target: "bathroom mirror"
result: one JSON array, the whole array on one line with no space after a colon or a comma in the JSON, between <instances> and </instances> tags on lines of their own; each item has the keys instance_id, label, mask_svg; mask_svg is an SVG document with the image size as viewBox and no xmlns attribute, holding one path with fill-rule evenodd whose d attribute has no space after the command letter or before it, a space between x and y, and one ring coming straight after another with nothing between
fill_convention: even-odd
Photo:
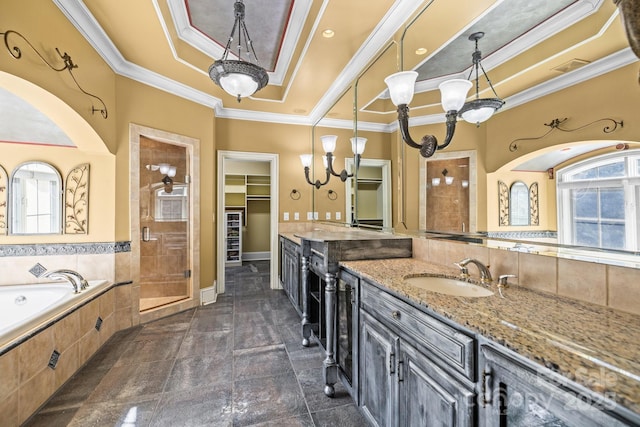
<instances>
[{"instance_id":1,"label":"bathroom mirror","mask_svg":"<svg viewBox=\"0 0 640 427\"><path fill-rule=\"evenodd\" d=\"M426 181L422 181L414 161L414 150L398 142L397 132L393 130L397 115L395 108L385 96L384 78L397 71L413 69L437 52L441 44L447 42L451 34L437 32L425 39L424 34L430 28L437 28L439 23L434 21L435 14L419 12L406 23L403 34L396 37L397 45L379 53L364 72L354 80L351 105L344 96L323 118L323 122L331 116L346 123L348 119L338 112L338 106L351 106L350 118L358 132L363 132L372 140L378 136L394 149L389 155L393 169L392 196L398 200L398 209L394 209L394 229L400 233L414 235L432 234L438 238L465 241L514 250L530 249L542 255L578 257L604 263L615 263L622 258L631 259L626 265L640 264L640 252L600 249L561 242L556 234L556 221L557 209L555 179L547 177L547 169L540 169L539 175L522 177L514 170L505 171L505 176L486 172L487 154L483 147L464 146L465 124L461 124L451 147L437 153L442 154L465 150L477 150L477 178L473 173L466 185L470 195L478 194L470 199L470 213L478 218L469 217L468 221L457 221L461 228L457 231L439 232L428 228L425 216L420 215L416 223L410 214L405 228L406 207L403 203L403 193L409 198L425 198L421 206L426 206L427 195ZM521 207L520 214L511 218L507 209L505 218L506 226L499 227L497 184L498 179L511 183L522 180L529 190L515 188L514 205ZM419 92L415 94L411 110L423 113L439 104L439 95L434 91ZM434 69L429 72L435 76L445 75L451 68L442 64L442 69ZM326 199L326 189L314 190L314 200ZM444 134L444 123L439 123L434 131L440 139ZM460 44L471 53L467 39ZM586 135L596 135L597 130L595 126ZM571 143L576 146L583 143L579 138ZM316 150L322 150L316 137ZM499 141L492 141L494 147L500 147ZM364 158L371 154L368 145ZM435 169L445 183L441 170ZM584 158L587 151L581 151L580 156ZM523 149L523 163L527 151ZM553 152L550 157L560 158ZM325 219L321 211L319 220ZM631 144L633 141L618 141ZM377 130L372 124L379 124ZM471 207L474 202L478 207ZM605 146L600 142L599 148Z\"/></svg>"},{"instance_id":2,"label":"bathroom mirror","mask_svg":"<svg viewBox=\"0 0 640 427\"><path fill-rule=\"evenodd\" d=\"M62 225L61 217L62 201L62 190L61 177L58 171L48 163L40 162L29 162L19 165L12 174L10 185L10 233L15 235L22 234L28 235L41 234L60 234Z\"/></svg>"}]
</instances>

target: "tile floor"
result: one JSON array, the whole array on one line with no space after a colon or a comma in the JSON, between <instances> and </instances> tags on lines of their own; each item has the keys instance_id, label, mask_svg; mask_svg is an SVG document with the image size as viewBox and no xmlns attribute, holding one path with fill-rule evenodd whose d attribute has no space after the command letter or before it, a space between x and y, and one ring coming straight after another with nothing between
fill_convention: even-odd
<instances>
[{"instance_id":1,"label":"tile floor","mask_svg":"<svg viewBox=\"0 0 640 427\"><path fill-rule=\"evenodd\" d=\"M316 346L305 348L300 345L300 320L284 292L269 290L269 262L254 263L228 269L226 281L227 291L213 304L193 309L143 325L118 332L96 354L26 425L31 426L280 426L367 426L366 422L343 387L338 383L335 398L327 398L322 391L322 351Z\"/></svg>"}]
</instances>

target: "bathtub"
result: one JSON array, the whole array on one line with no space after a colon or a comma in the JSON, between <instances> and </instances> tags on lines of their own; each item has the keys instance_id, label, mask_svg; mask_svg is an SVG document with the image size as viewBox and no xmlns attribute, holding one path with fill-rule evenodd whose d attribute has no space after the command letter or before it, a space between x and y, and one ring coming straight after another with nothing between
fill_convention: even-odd
<instances>
[{"instance_id":1,"label":"bathtub","mask_svg":"<svg viewBox=\"0 0 640 427\"><path fill-rule=\"evenodd\" d=\"M67 282L57 282L41 284L17 285L8 285L0 286L0 355L23 342L33 335L46 328L77 308L96 297L110 288L110 283L105 280L89 280L89 287L79 293L74 293L73 286Z\"/></svg>"}]
</instances>

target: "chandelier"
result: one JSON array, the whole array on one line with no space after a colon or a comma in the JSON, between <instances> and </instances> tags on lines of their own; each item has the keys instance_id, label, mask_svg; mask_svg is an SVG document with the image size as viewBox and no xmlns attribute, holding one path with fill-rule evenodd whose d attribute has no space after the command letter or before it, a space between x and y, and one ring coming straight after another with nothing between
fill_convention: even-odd
<instances>
[{"instance_id":1,"label":"chandelier","mask_svg":"<svg viewBox=\"0 0 640 427\"><path fill-rule=\"evenodd\" d=\"M235 21L226 45L222 58L214 62L209 69L209 77L227 93L236 97L239 103L242 98L250 96L267 85L269 80L267 72L260 65L244 21L245 15L245 6L242 0L238 0L234 3ZM227 60L233 40L237 30L237 54L238 60ZM246 61L242 59L243 54L250 59L254 58L255 62Z\"/></svg>"},{"instance_id":2,"label":"chandelier","mask_svg":"<svg viewBox=\"0 0 640 427\"><path fill-rule=\"evenodd\" d=\"M412 71L399 72L389 76L384 80L388 87L391 100L397 107L399 127L403 139L407 145L420 150L420 154L425 158L433 156L436 150L444 149L450 144L454 134L458 117L476 125L487 120L499 109L504 105L504 101L499 98L481 63L481 53L478 47L478 40L484 36L484 32L475 32L468 39L475 42L475 49L472 55L473 65L467 80L463 79L453 79L442 82L439 86L442 107L446 113L446 135L443 144L438 144L436 137L432 135L424 135L420 143L415 142L409 134L409 104L413 98L415 83L418 76L418 72ZM479 81L480 69L496 98L479 98ZM475 99L465 103L467 93L474 83L469 80L475 73Z\"/></svg>"}]
</instances>

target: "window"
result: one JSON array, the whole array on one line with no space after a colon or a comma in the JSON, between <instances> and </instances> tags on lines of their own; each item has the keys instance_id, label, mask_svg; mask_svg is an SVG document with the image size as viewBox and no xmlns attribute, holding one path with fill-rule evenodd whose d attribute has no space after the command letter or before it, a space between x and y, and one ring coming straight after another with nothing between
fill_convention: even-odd
<instances>
[{"instance_id":1,"label":"window","mask_svg":"<svg viewBox=\"0 0 640 427\"><path fill-rule=\"evenodd\" d=\"M568 167L558 172L558 235L560 243L608 249L638 251L640 238L638 230L640 211L640 150L634 150L600 156Z\"/></svg>"},{"instance_id":2,"label":"window","mask_svg":"<svg viewBox=\"0 0 640 427\"><path fill-rule=\"evenodd\" d=\"M160 222L179 221L187 221L188 217L188 188L186 184L174 184L172 193L166 193L163 186L155 190L155 205L154 216L155 220Z\"/></svg>"}]
</instances>

